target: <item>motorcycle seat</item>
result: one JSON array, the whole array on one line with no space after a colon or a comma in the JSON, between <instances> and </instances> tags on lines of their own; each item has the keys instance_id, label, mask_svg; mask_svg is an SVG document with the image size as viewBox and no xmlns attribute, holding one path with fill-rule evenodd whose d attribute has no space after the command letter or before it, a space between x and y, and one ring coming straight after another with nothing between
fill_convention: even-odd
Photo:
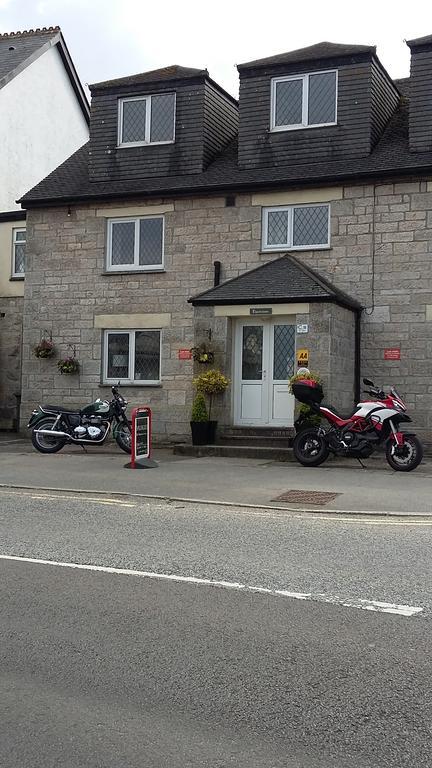
<instances>
[{"instance_id":1,"label":"motorcycle seat","mask_svg":"<svg viewBox=\"0 0 432 768\"><path fill-rule=\"evenodd\" d=\"M42 409L49 412L54 413L80 414L79 413L79 409L75 409L69 408L63 406L51 405L41 405Z\"/></svg>"},{"instance_id":2,"label":"motorcycle seat","mask_svg":"<svg viewBox=\"0 0 432 768\"><path fill-rule=\"evenodd\" d=\"M355 412L354 408L347 412L342 413L332 405L327 403L321 403L320 406L326 408L339 418L346 421L351 419L351 418Z\"/></svg>"}]
</instances>

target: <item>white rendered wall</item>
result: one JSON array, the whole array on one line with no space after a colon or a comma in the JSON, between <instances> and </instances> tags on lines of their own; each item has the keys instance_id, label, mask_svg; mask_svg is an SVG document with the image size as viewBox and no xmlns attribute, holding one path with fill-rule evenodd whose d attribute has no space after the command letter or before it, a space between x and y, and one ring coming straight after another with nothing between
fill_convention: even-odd
<instances>
[{"instance_id":1,"label":"white rendered wall","mask_svg":"<svg viewBox=\"0 0 432 768\"><path fill-rule=\"evenodd\" d=\"M88 127L56 47L52 47L0 90L0 213L22 208L15 201L40 181L88 140Z\"/></svg>"}]
</instances>

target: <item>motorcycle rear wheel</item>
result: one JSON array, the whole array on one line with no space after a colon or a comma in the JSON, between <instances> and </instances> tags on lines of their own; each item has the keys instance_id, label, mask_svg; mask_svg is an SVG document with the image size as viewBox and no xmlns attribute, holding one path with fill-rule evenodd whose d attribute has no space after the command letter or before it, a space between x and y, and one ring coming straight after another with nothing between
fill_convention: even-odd
<instances>
[{"instance_id":1,"label":"motorcycle rear wheel","mask_svg":"<svg viewBox=\"0 0 432 768\"><path fill-rule=\"evenodd\" d=\"M65 438L37 434L35 430L44 429L52 429L56 420L56 417L46 417L37 423L32 431L31 438L34 448L40 452L46 454L52 454L61 450L64 446L66 442Z\"/></svg>"},{"instance_id":2,"label":"motorcycle rear wheel","mask_svg":"<svg viewBox=\"0 0 432 768\"><path fill-rule=\"evenodd\" d=\"M406 435L404 439L404 444L400 450L396 449L395 453L392 453L393 446L393 442L388 442L386 449L386 458L390 466L396 471L408 472L413 470L421 463L423 456L423 449L422 445L416 436L412 435Z\"/></svg>"},{"instance_id":3,"label":"motorcycle rear wheel","mask_svg":"<svg viewBox=\"0 0 432 768\"><path fill-rule=\"evenodd\" d=\"M304 466L313 467L318 466L324 462L329 456L329 449L323 437L316 428L310 428L302 431L297 434L293 443L293 449L294 455L298 462Z\"/></svg>"}]
</instances>

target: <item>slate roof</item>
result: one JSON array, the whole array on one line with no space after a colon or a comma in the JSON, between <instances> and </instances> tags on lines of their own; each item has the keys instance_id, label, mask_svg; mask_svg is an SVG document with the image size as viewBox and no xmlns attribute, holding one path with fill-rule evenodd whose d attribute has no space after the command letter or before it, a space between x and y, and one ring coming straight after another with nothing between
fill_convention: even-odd
<instances>
[{"instance_id":1,"label":"slate roof","mask_svg":"<svg viewBox=\"0 0 432 768\"><path fill-rule=\"evenodd\" d=\"M50 47L57 46L71 84L79 102L85 118L89 122L90 109L88 102L61 32L60 27L46 27L33 30L0 34L0 89L47 51Z\"/></svg>"},{"instance_id":2,"label":"slate roof","mask_svg":"<svg viewBox=\"0 0 432 768\"><path fill-rule=\"evenodd\" d=\"M301 301L330 301L354 310L361 310L361 305L356 301L323 278L314 270L307 267L292 255L285 255L272 261L268 262L205 292L192 297L188 301L195 306L204 305L208 306L234 304L279 303Z\"/></svg>"},{"instance_id":3,"label":"slate roof","mask_svg":"<svg viewBox=\"0 0 432 768\"><path fill-rule=\"evenodd\" d=\"M286 64L344 56L352 56L358 54L366 53L376 55L376 46L342 44L338 44L329 42L320 42L320 43L299 49L261 59L255 60L240 64L237 67L239 71L250 68L256 68L281 64Z\"/></svg>"},{"instance_id":4,"label":"slate roof","mask_svg":"<svg viewBox=\"0 0 432 768\"><path fill-rule=\"evenodd\" d=\"M85 145L19 200L25 206L75 202L89 200L115 199L139 196L201 194L221 193L257 189L273 189L279 187L300 187L354 181L380 179L389 175L398 176L432 172L432 152L414 153L409 152L408 133L408 103L403 101L392 117L385 131L370 155L364 157L343 159L246 170L239 169L237 162L237 141L231 142L203 173L175 176L98 182L90 181L88 173L89 144Z\"/></svg>"},{"instance_id":5,"label":"slate roof","mask_svg":"<svg viewBox=\"0 0 432 768\"><path fill-rule=\"evenodd\" d=\"M406 43L410 48L413 47L419 47L423 45L427 45L432 44L432 35L428 35L426 36L406 41Z\"/></svg>"},{"instance_id":6,"label":"slate roof","mask_svg":"<svg viewBox=\"0 0 432 768\"><path fill-rule=\"evenodd\" d=\"M169 66L120 78L104 81L91 85L90 89L110 88L120 86L138 85L140 84L191 78L198 77L208 77L209 74L207 69L197 69L188 67L184 67L180 65L171 65Z\"/></svg>"},{"instance_id":7,"label":"slate roof","mask_svg":"<svg viewBox=\"0 0 432 768\"><path fill-rule=\"evenodd\" d=\"M60 27L50 27L41 29L22 32L8 33L0 34L0 87L10 80L16 73L24 68L23 65L27 66L27 60L35 55L39 55L43 52L41 49L55 39L59 39Z\"/></svg>"}]
</instances>

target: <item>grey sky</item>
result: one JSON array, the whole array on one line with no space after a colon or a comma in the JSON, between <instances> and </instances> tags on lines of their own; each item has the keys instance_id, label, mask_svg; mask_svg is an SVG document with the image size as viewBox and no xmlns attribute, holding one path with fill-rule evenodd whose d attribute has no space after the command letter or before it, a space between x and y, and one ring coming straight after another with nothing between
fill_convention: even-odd
<instances>
[{"instance_id":1,"label":"grey sky","mask_svg":"<svg viewBox=\"0 0 432 768\"><path fill-rule=\"evenodd\" d=\"M143 0L0 0L0 32L13 31L43 26L60 25L82 81L90 83L173 64L207 68L213 78L234 95L238 94L238 79L234 64L291 50L323 40L377 45L379 57L394 78L409 75L409 52L403 40L432 33L432 2L425 0L394 0L364 0L354 3L344 0L308 0L301 2L291 0L236 0L219 0L216 4L195 0L152 2Z\"/></svg>"}]
</instances>

